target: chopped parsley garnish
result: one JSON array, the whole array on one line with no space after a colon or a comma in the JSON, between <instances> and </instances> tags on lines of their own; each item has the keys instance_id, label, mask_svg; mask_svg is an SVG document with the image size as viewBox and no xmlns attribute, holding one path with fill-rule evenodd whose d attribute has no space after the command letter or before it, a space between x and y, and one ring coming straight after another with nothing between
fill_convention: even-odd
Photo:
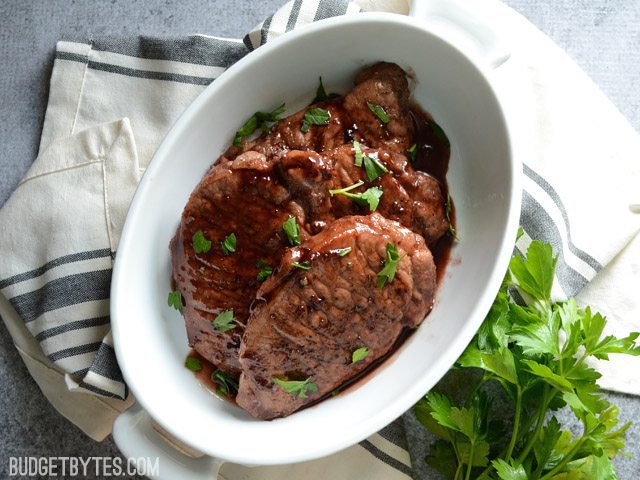
<instances>
[{"instance_id":1,"label":"chopped parsley garnish","mask_svg":"<svg viewBox=\"0 0 640 480\"><path fill-rule=\"evenodd\" d=\"M225 255L229 255L231 253L235 253L236 251L236 245L237 239L235 233L231 233L226 237L224 241L220 242L222 250L223 251Z\"/></svg>"},{"instance_id":2,"label":"chopped parsley garnish","mask_svg":"<svg viewBox=\"0 0 640 480\"><path fill-rule=\"evenodd\" d=\"M435 135L445 146L450 147L450 142L446 134L442 128L434 121L434 120L430 119L426 121L427 124L432 130Z\"/></svg>"},{"instance_id":3,"label":"chopped parsley garnish","mask_svg":"<svg viewBox=\"0 0 640 480\"><path fill-rule=\"evenodd\" d=\"M283 224L283 229L289 241L290 245L295 246L300 245L301 241L300 240L300 232L299 227L296 220L294 216L290 216Z\"/></svg>"},{"instance_id":4,"label":"chopped parsley garnish","mask_svg":"<svg viewBox=\"0 0 640 480\"><path fill-rule=\"evenodd\" d=\"M311 266L309 262L292 262L291 265L297 268L299 268L305 270L310 270L311 268Z\"/></svg>"},{"instance_id":5,"label":"chopped parsley garnish","mask_svg":"<svg viewBox=\"0 0 640 480\"><path fill-rule=\"evenodd\" d=\"M369 351L367 347L361 347L357 349L352 353L352 363L356 363L364 359L369 355Z\"/></svg>"},{"instance_id":6,"label":"chopped parsley garnish","mask_svg":"<svg viewBox=\"0 0 640 480\"><path fill-rule=\"evenodd\" d=\"M336 251L336 252L339 256L343 257L350 253L352 251L352 247L346 247Z\"/></svg>"},{"instance_id":7,"label":"chopped parsley garnish","mask_svg":"<svg viewBox=\"0 0 640 480\"><path fill-rule=\"evenodd\" d=\"M380 289L384 287L385 284L392 282L395 277L398 263L401 259L396 246L390 243L386 243L386 259L382 270L377 273L377 282L376 287Z\"/></svg>"},{"instance_id":8,"label":"chopped parsley garnish","mask_svg":"<svg viewBox=\"0 0 640 480\"><path fill-rule=\"evenodd\" d=\"M379 203L379 200L383 193L382 189L379 187L371 187L364 192L355 194L350 192L350 191L363 185L364 181L358 181L357 183L342 189L329 190L330 195L343 195L353 199L360 205L365 206L369 206L371 212L375 211Z\"/></svg>"},{"instance_id":9,"label":"chopped parsley garnish","mask_svg":"<svg viewBox=\"0 0 640 480\"><path fill-rule=\"evenodd\" d=\"M367 156L364 159L364 166L367 177L370 182L374 181L376 179L380 176L390 171L381 163L376 158Z\"/></svg>"},{"instance_id":10,"label":"chopped parsley garnish","mask_svg":"<svg viewBox=\"0 0 640 480\"><path fill-rule=\"evenodd\" d=\"M221 312L221 313L216 316L216 318L211 322L213 327L217 330L223 333L233 330L236 326L235 322L234 313L232 309Z\"/></svg>"},{"instance_id":11,"label":"chopped parsley garnish","mask_svg":"<svg viewBox=\"0 0 640 480\"><path fill-rule=\"evenodd\" d=\"M276 378L271 378L275 383L288 393L296 396L299 398L307 398L307 393L314 393L318 391L318 386L312 382L310 377L303 381L287 381Z\"/></svg>"},{"instance_id":12,"label":"chopped parsley garnish","mask_svg":"<svg viewBox=\"0 0 640 480\"><path fill-rule=\"evenodd\" d=\"M360 146L359 142L354 140L353 142L354 158L354 163L357 167L361 167L362 166L363 158L363 153Z\"/></svg>"},{"instance_id":13,"label":"chopped parsley garnish","mask_svg":"<svg viewBox=\"0 0 640 480\"><path fill-rule=\"evenodd\" d=\"M373 112L382 123L386 125L390 122L390 119L388 115L383 108L379 105L368 102L367 101L367 105L369 109Z\"/></svg>"},{"instance_id":14,"label":"chopped parsley garnish","mask_svg":"<svg viewBox=\"0 0 640 480\"><path fill-rule=\"evenodd\" d=\"M184 364L186 368L193 372L201 371L202 367L201 361L197 358L189 356L190 357L187 357Z\"/></svg>"},{"instance_id":15,"label":"chopped parsley garnish","mask_svg":"<svg viewBox=\"0 0 640 480\"><path fill-rule=\"evenodd\" d=\"M181 292L176 290L177 291L173 291L169 292L168 297L168 304L171 308L172 307L181 312L183 308L184 304L183 304Z\"/></svg>"},{"instance_id":16,"label":"chopped parsley garnish","mask_svg":"<svg viewBox=\"0 0 640 480\"><path fill-rule=\"evenodd\" d=\"M260 270L256 278L259 281L263 281L268 277L272 275L273 271L272 267L271 267L263 260L261 259L257 261L256 265Z\"/></svg>"},{"instance_id":17,"label":"chopped parsley garnish","mask_svg":"<svg viewBox=\"0 0 640 480\"><path fill-rule=\"evenodd\" d=\"M445 206L445 217L449 225L448 230L449 235L455 240L457 240L457 233L452 223L451 218L452 207L450 194L447 195Z\"/></svg>"},{"instance_id":18,"label":"chopped parsley garnish","mask_svg":"<svg viewBox=\"0 0 640 480\"><path fill-rule=\"evenodd\" d=\"M410 156L412 161L414 161L416 160L417 152L417 145L415 142L408 150L408 152Z\"/></svg>"},{"instance_id":19,"label":"chopped parsley garnish","mask_svg":"<svg viewBox=\"0 0 640 480\"><path fill-rule=\"evenodd\" d=\"M224 372L220 370L217 370L211 374L211 378L218 386L215 392L223 396L229 396L233 392L237 392L239 387L238 383L232 378Z\"/></svg>"},{"instance_id":20,"label":"chopped parsley garnish","mask_svg":"<svg viewBox=\"0 0 640 480\"><path fill-rule=\"evenodd\" d=\"M261 111L255 112L253 116L249 118L245 124L237 131L234 138L233 145L237 147L242 147L242 140L254 133L257 128L261 128L264 132L268 131L268 124L280 120L280 115L285 111L285 105L284 103L274 110L270 112L263 112Z\"/></svg>"},{"instance_id":21,"label":"chopped parsley garnish","mask_svg":"<svg viewBox=\"0 0 640 480\"><path fill-rule=\"evenodd\" d=\"M330 115L328 111L324 109L320 108L312 108L305 113L303 121L300 130L304 133L308 132L310 125L326 125L329 123Z\"/></svg>"},{"instance_id":22,"label":"chopped parsley garnish","mask_svg":"<svg viewBox=\"0 0 640 480\"><path fill-rule=\"evenodd\" d=\"M313 104L336 98L338 98L340 95L336 93L331 93L327 94L322 81L322 76L319 79L319 85L317 89L315 98L312 100L311 104Z\"/></svg>"},{"instance_id":23,"label":"chopped parsley garnish","mask_svg":"<svg viewBox=\"0 0 640 480\"><path fill-rule=\"evenodd\" d=\"M195 253L206 253L210 251L212 244L212 242L205 237L202 230L198 230L192 237L192 243Z\"/></svg>"}]
</instances>

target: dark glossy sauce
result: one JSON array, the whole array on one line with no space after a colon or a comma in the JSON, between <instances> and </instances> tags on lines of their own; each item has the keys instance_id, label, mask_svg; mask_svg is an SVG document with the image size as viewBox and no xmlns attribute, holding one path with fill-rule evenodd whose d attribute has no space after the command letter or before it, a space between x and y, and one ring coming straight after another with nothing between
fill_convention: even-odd
<instances>
[{"instance_id":1,"label":"dark glossy sauce","mask_svg":"<svg viewBox=\"0 0 640 480\"><path fill-rule=\"evenodd\" d=\"M208 361L195 350L191 350L187 357L195 357L201 362L202 368L200 371L194 372L194 374L201 384L218 397L235 404L235 392L229 395L224 395L218 391L221 386L220 383L213 379L213 374L218 370L217 367Z\"/></svg>"},{"instance_id":2,"label":"dark glossy sauce","mask_svg":"<svg viewBox=\"0 0 640 480\"><path fill-rule=\"evenodd\" d=\"M427 173L439 182L443 197L447 198L449 194L448 183L446 177L448 170L451 149L448 140L436 130L440 127L434 126L434 119L418 105L414 102L411 107L411 112L414 122L416 134L414 138L417 148L417 153L413 165L415 169ZM440 285L450 258L454 237L448 233L437 241L431 249L437 269L437 284ZM456 220L454 201L450 199L450 220L455 230Z\"/></svg>"},{"instance_id":3,"label":"dark glossy sauce","mask_svg":"<svg viewBox=\"0 0 640 480\"><path fill-rule=\"evenodd\" d=\"M435 123L432 117L414 102L411 107L411 112L414 122L416 133L414 139L417 151L412 164L415 169L427 173L438 181L444 198L448 198L448 185L446 177L450 158L450 146L447 138ZM402 332L389 352L375 361L364 370L348 380L335 390L304 406L303 409L317 404L341 393L357 384L361 385L363 379L385 362L390 357L396 353L400 347L413 333L414 329L405 328ZM437 285L441 284L448 263L451 255L451 250L455 239L451 234L447 233L437 241L431 249L437 269ZM211 377L217 368L194 350L188 355L199 359L202 365L202 369L194 374L208 390L227 401L235 403L235 392L225 396L219 393L220 384ZM454 228L456 224L454 202L450 200L450 220ZM354 125L352 129L346 129L345 140L352 141L348 138L358 127ZM309 258L302 258L298 261L305 261ZM257 301L267 301L265 297Z\"/></svg>"}]
</instances>

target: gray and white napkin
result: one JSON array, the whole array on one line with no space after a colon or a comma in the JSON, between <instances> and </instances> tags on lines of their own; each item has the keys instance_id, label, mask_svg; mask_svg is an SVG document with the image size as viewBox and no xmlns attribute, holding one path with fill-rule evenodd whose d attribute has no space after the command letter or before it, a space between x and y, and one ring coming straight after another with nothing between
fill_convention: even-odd
<instances>
[{"instance_id":1,"label":"gray and white napkin","mask_svg":"<svg viewBox=\"0 0 640 480\"><path fill-rule=\"evenodd\" d=\"M86 43L60 41L57 46L48 104L38 158L0 212L0 312L21 355L45 395L60 412L97 440L108 434L114 418L131 404L114 354L109 322L109 294L111 270L127 208L138 182L163 137L190 102L234 62L266 42L290 30L327 17L358 13L363 8L407 13L408 2L401 0L297 0L288 2L241 41L200 35L176 38L129 37L95 38ZM523 148L524 186L521 222L526 232L516 247L523 252L532 238L550 242L560 257L554 291L556 297L574 296L609 315L611 329L619 335L640 327L640 300L637 294L640 266L640 217L629 207L640 202L640 138L600 91L559 48L521 16L495 0L486 0L487 7L495 10L496 23L510 39L513 57L492 74L507 104L507 110ZM400 421L352 448L349 457L369 462L370 478L407 478L412 472ZM640 367L640 359L625 359L624 367L613 360L604 368L603 387L640 395L640 383L632 372Z\"/></svg>"}]
</instances>

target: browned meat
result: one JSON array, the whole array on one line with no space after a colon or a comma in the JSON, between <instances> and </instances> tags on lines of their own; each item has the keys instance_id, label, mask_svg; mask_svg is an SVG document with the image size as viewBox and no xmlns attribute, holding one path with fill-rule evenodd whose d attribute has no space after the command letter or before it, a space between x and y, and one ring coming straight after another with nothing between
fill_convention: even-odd
<instances>
[{"instance_id":1,"label":"browned meat","mask_svg":"<svg viewBox=\"0 0 640 480\"><path fill-rule=\"evenodd\" d=\"M364 169L355 165L353 148L351 143L320 154L298 150L289 152L281 161L279 166L284 181L292 194L304 208L308 229L312 232L319 232L327 223L346 215L367 214L369 210L368 206L361 206L350 198L340 195L331 196L329 190L340 189L354 184L361 180L366 184L352 192L361 192L372 186L382 187L383 192L377 211L386 217L397 221L424 237L428 245L432 245L448 230L449 224L445 217L444 207L445 203L438 182L426 173L415 170L404 155L380 149L374 149L361 145L364 155L374 157L390 171L369 183Z\"/></svg>"},{"instance_id":2,"label":"browned meat","mask_svg":"<svg viewBox=\"0 0 640 480\"><path fill-rule=\"evenodd\" d=\"M268 134L259 138L255 141L245 143L244 150L255 150L263 154L273 161L277 161L290 150L311 150L317 152L325 152L356 139L372 147L383 147L390 151L404 153L413 143L414 128L410 113L408 82L405 73L398 65L390 63L378 63L361 71L357 76L354 88L343 97L313 105L279 121ZM311 125L307 133L303 133L300 128L307 109L321 107L328 111L330 116L329 124L325 126ZM385 124L370 110L368 103L382 107L389 117L389 123ZM227 154L232 157L243 150L233 146Z\"/></svg>"},{"instance_id":3,"label":"browned meat","mask_svg":"<svg viewBox=\"0 0 640 480\"><path fill-rule=\"evenodd\" d=\"M335 221L323 231L298 247L290 249L285 253L278 273L264 284L257 294L264 301L258 304L245 331L240 351L241 375L237 403L258 418L267 419L285 416L331 392L388 353L405 329L416 327L431 309L435 287L436 272L432 256L421 236L376 213L368 216L348 216ZM395 244L401 257L394 280L381 288L376 288L377 274L383 267L387 243ZM287 381L311 380L317 387L317 391L311 392L304 398L288 393L274 382L274 378ZM352 352L364 346L370 353L362 360L352 364ZM292 262L309 262L311 269L305 270L292 266ZM350 253L340 257L340 249L352 248Z\"/></svg>"},{"instance_id":4,"label":"browned meat","mask_svg":"<svg viewBox=\"0 0 640 480\"><path fill-rule=\"evenodd\" d=\"M415 163L430 168L428 154L436 151L426 142L434 132L426 136L410 110L408 85L405 73L396 64L380 63L362 70L357 76L354 88L343 97L314 105L280 121L256 140L244 142L242 148L232 147L214 165L192 193L171 246L174 282L184 298L184 315L190 345L206 359L235 378L244 372L239 403L257 416L268 418L289 414L308 402L274 388L271 374L293 379L305 373L324 377L316 382L320 390L308 399L313 400L335 388L389 351L404 328L416 326L430 309L435 281L435 266L426 245L432 246L448 229L440 183L426 173L414 169L406 154L415 141L425 146ZM376 272L380 270L387 242L395 243L406 257L401 261L397 279L381 291L374 287ZM384 191L376 212L369 216L369 209L342 195L330 195L329 190L345 188L361 180L365 183L351 193L357 193L376 186ZM354 164L353 140L359 141L364 155L375 159L389 171L370 182L364 168ZM300 131L306 110L318 107L329 111L329 125L311 125L307 133ZM302 247L291 250L282 226L287 217L294 216L301 228ZM212 323L220 312L233 309L236 327L226 332L217 330ZM360 340L371 352L367 359L352 365L345 361ZM275 276L264 284L256 278L260 259L276 270ZM197 253L192 240L199 230L213 244L210 251ZM312 258L313 268L309 272L291 269L291 261L301 255ZM236 251L226 255L219 244L232 232L236 237ZM345 258L325 253L342 243L354 249ZM385 124L367 105L381 107L390 120ZM352 331L345 327L353 315L350 309L357 309L358 319ZM258 293L269 300L250 313ZM443 182L447 162L437 172ZM260 346L261 337L276 350ZM448 145L437 152L448 157ZM340 339L331 340L333 333L340 331ZM237 358L242 344L243 362ZM302 350L311 356L303 360ZM278 319L271 325L271 315Z\"/></svg>"},{"instance_id":5,"label":"browned meat","mask_svg":"<svg viewBox=\"0 0 640 480\"><path fill-rule=\"evenodd\" d=\"M268 163L263 155L253 152L246 152L230 162L224 161L212 168L193 192L184 210L176 236L171 243L174 279L186 302L183 311L190 345L205 358L232 375L240 374L237 354L244 325L249 315L249 309L259 285L257 261L263 259L271 266L278 265L287 241L282 225L289 215L297 215L295 203L290 202L287 190L272 179L273 165ZM236 319L241 325L228 332L220 332L210 324L219 313L232 308ZM200 230L213 244L207 253L195 253L192 238ZM231 232L237 236L236 252L225 256L220 244Z\"/></svg>"}]
</instances>

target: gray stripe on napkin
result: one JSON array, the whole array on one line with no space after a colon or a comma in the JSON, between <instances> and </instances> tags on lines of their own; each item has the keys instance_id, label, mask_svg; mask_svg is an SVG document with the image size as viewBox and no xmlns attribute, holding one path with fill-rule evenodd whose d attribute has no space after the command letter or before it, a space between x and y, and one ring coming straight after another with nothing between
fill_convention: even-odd
<instances>
[{"instance_id":1,"label":"gray stripe on napkin","mask_svg":"<svg viewBox=\"0 0 640 480\"><path fill-rule=\"evenodd\" d=\"M286 27L286 32L293 30L295 28L298 17L303 1L304 0L295 0L293 3L292 8Z\"/></svg>"},{"instance_id":2,"label":"gray stripe on napkin","mask_svg":"<svg viewBox=\"0 0 640 480\"><path fill-rule=\"evenodd\" d=\"M349 4L349 0L325 0L327 1L319 2L314 19L316 21L336 16L340 16L346 14Z\"/></svg>"},{"instance_id":3,"label":"gray stripe on napkin","mask_svg":"<svg viewBox=\"0 0 640 480\"><path fill-rule=\"evenodd\" d=\"M390 466L396 469L410 477L412 476L412 469L400 461L384 452L367 440L363 440L358 444L365 449L375 457Z\"/></svg>"},{"instance_id":4,"label":"gray stripe on napkin","mask_svg":"<svg viewBox=\"0 0 640 480\"><path fill-rule=\"evenodd\" d=\"M521 219L520 220L522 227L532 239L541 240L550 244L558 256L556 275L564 292L570 297L575 295L589 282L586 278L566 263L563 249L562 240L558 228L544 208L540 205L530 193L523 191Z\"/></svg>"},{"instance_id":5,"label":"gray stripe on napkin","mask_svg":"<svg viewBox=\"0 0 640 480\"><path fill-rule=\"evenodd\" d=\"M99 51L105 51L144 59L167 60L185 63L220 67L227 68L248 53L247 47L241 41L195 35L184 38L160 38L148 36L116 38L112 37L102 37L94 39L91 43L92 49Z\"/></svg>"},{"instance_id":6,"label":"gray stripe on napkin","mask_svg":"<svg viewBox=\"0 0 640 480\"><path fill-rule=\"evenodd\" d=\"M405 434L404 429L404 425L401 417L393 422L382 429L378 433L384 438L394 444L406 450L407 448L407 443Z\"/></svg>"},{"instance_id":7,"label":"gray stripe on napkin","mask_svg":"<svg viewBox=\"0 0 640 480\"><path fill-rule=\"evenodd\" d=\"M110 323L110 316L103 316L94 318L75 321L67 323L63 325L44 330L34 337L40 342L47 338L76 330L105 325Z\"/></svg>"},{"instance_id":8,"label":"gray stripe on napkin","mask_svg":"<svg viewBox=\"0 0 640 480\"><path fill-rule=\"evenodd\" d=\"M121 371L118 365L114 349L109 345L103 342L102 342L99 347L96 357L90 368L91 371L109 379L114 381L123 383L124 381Z\"/></svg>"},{"instance_id":9,"label":"gray stripe on napkin","mask_svg":"<svg viewBox=\"0 0 640 480\"><path fill-rule=\"evenodd\" d=\"M107 397L119 399L127 398L128 388L124 384L124 392L125 390L124 396L118 395L105 390L90 384L86 383L84 381L79 384L81 388L85 389L96 394Z\"/></svg>"},{"instance_id":10,"label":"gray stripe on napkin","mask_svg":"<svg viewBox=\"0 0 640 480\"><path fill-rule=\"evenodd\" d=\"M71 275L50 281L41 288L37 290L10 298L10 302L25 323L31 322L46 312L68 306L90 301L108 299L110 294L111 275L112 269L101 270Z\"/></svg>"},{"instance_id":11,"label":"gray stripe on napkin","mask_svg":"<svg viewBox=\"0 0 640 480\"><path fill-rule=\"evenodd\" d=\"M74 262L111 256L111 252L110 249L99 249L66 255L50 261L38 268L1 280L0 281L0 289L4 289L8 286L27 280L38 277L42 275L49 270L58 266Z\"/></svg>"},{"instance_id":12,"label":"gray stripe on napkin","mask_svg":"<svg viewBox=\"0 0 640 480\"><path fill-rule=\"evenodd\" d=\"M169 81L181 83L200 85L207 86L215 79L208 77L199 77L195 76L172 73L151 71L135 69L110 64L101 62L91 61L88 64L89 68L96 70L133 77L164 81Z\"/></svg>"},{"instance_id":13,"label":"gray stripe on napkin","mask_svg":"<svg viewBox=\"0 0 640 480\"><path fill-rule=\"evenodd\" d=\"M93 343L72 347L67 348L48 354L47 353L47 357L54 362L66 358L96 351L98 350L102 342L93 342Z\"/></svg>"},{"instance_id":14,"label":"gray stripe on napkin","mask_svg":"<svg viewBox=\"0 0 640 480\"><path fill-rule=\"evenodd\" d=\"M571 230L568 215L560 197L553 187L542 177L532 169L526 165L523 165L525 175L532 180L546 192L558 208L562 216L567 235L569 250L575 255L593 268L597 272L603 268L599 262L586 252L575 246L571 238Z\"/></svg>"}]
</instances>

